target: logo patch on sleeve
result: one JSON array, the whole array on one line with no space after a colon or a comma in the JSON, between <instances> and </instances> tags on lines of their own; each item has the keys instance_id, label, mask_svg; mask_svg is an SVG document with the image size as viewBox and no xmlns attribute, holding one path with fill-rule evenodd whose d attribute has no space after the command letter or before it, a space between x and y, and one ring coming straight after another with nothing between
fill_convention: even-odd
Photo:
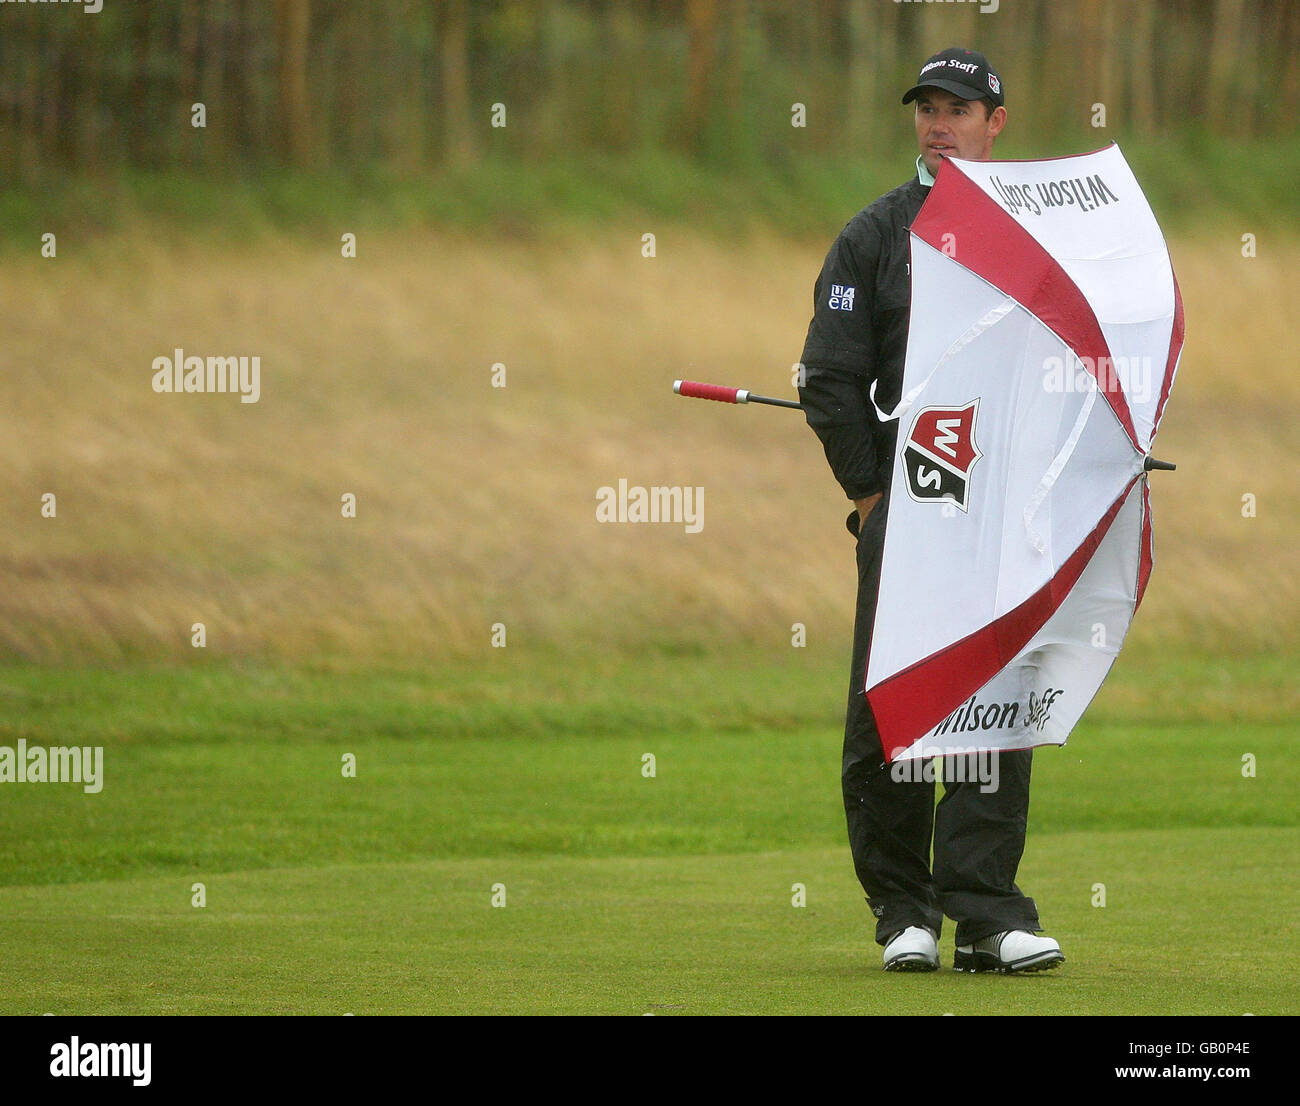
<instances>
[{"instance_id":1,"label":"logo patch on sleeve","mask_svg":"<svg viewBox=\"0 0 1300 1106\"><path fill-rule=\"evenodd\" d=\"M833 310L852 311L856 288L832 283L828 306Z\"/></svg>"}]
</instances>

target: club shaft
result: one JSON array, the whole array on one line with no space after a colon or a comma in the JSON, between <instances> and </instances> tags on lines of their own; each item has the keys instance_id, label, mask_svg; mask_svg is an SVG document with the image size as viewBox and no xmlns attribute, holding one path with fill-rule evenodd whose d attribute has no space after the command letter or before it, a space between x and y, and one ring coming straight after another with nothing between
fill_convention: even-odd
<instances>
[{"instance_id":1,"label":"club shaft","mask_svg":"<svg viewBox=\"0 0 1300 1106\"><path fill-rule=\"evenodd\" d=\"M765 404L775 406L802 410L802 406L799 402L777 398L768 397L750 393L748 399L749 402Z\"/></svg>"}]
</instances>

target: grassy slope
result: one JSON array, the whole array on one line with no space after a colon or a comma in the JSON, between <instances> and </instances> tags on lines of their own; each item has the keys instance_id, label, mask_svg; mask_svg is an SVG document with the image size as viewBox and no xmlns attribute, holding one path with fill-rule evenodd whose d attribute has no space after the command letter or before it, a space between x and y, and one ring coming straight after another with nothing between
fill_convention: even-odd
<instances>
[{"instance_id":1,"label":"grassy slope","mask_svg":"<svg viewBox=\"0 0 1300 1106\"><path fill-rule=\"evenodd\" d=\"M1073 959L1067 974L1039 981L937 980L910 986L882 976L842 837L836 773L841 665L818 656L649 660L643 665L513 654L497 667L365 674L255 668L100 672L4 671L5 740L105 743L105 790L93 797L66 786L8 786L0 812L0 910L9 921L0 940L0 986L5 1012L639 1012L1270 1013L1297 1008L1294 869L1299 859L1292 683L1279 665L1168 662L1154 682L1124 669L1067 748L1038 754L1029 846L1020 879ZM1220 682L1252 706L1234 720L1216 720ZM1250 928L1259 943L1254 955L1223 953L1222 935ZM1145 722L1129 697L1146 685L1145 706L1165 721ZM357 754L358 778L341 778L341 753ZM807 885L808 908L790 906L792 883ZM495 882L508 888L504 911L488 905ZM207 907L189 906L194 881L206 884ZM643 753L656 754L656 777L641 776ZM1257 758L1256 777L1241 776L1243 752ZM1107 906L1091 906L1095 883L1106 884Z\"/></svg>"},{"instance_id":2,"label":"grassy slope","mask_svg":"<svg viewBox=\"0 0 1300 1106\"><path fill-rule=\"evenodd\" d=\"M859 156L780 152L728 166L689 160L664 151L582 152L535 158L492 156L464 167L394 171L364 166L324 173L304 173L271 167L218 169L201 176L175 171L106 170L94 176L48 170L35 182L11 181L0 193L0 248L22 252L46 230L75 239L108 234L160 231L167 237L210 231L223 242L287 230L422 231L430 226L538 238L561 226L583 230L628 219L684 222L710 235L729 236L776 228L785 234L824 236L863 202L899 184L917 155L906 130L877 140ZM1258 233L1280 225L1294 226L1298 208L1293 183L1300 170L1300 148L1294 142L1229 140L1212 136L1200 125L1159 137L1085 127L1053 136L1011 125L996 144L999 159L1063 156L1119 143L1165 229L1179 235L1222 221Z\"/></svg>"},{"instance_id":3,"label":"grassy slope","mask_svg":"<svg viewBox=\"0 0 1300 1106\"><path fill-rule=\"evenodd\" d=\"M841 817L834 782L842 692L841 660L752 658L748 667L708 659L614 665L516 656L496 666L403 674L310 674L261 670L70 673L9 669L0 682L8 720L0 731L5 743L104 745L105 790L89 797L73 786L9 786L0 809L0 885L92 880L155 873L221 872L271 866L559 853L599 856L732 852L839 842ZM1295 826L1300 818L1286 797L1298 774L1286 751L1296 732L1294 682L1244 663L1223 674L1252 709L1224 717L1210 694L1179 703L1180 687L1215 679L1212 665L1181 665L1168 695L1148 694L1140 711L1124 699L1144 677L1136 667L1120 672L1067 750L1045 750L1036 768L1035 827L1041 832L1182 826ZM358 779L344 780L339 766L345 752L357 756ZM1244 780L1239 769L1245 752L1256 756L1258 777ZM640 775L643 754L654 753L659 774L651 781Z\"/></svg>"},{"instance_id":4,"label":"grassy slope","mask_svg":"<svg viewBox=\"0 0 1300 1106\"><path fill-rule=\"evenodd\" d=\"M1238 828L1067 834L1033 842L1020 874L1067 953L1067 964L1053 973L1020 979L884 974L842 848L663 858L528 857L280 869L207 878L207 907L191 908L189 877L0 890L5 925L0 970L3 1013L473 1013L1180 1014L1293 1014L1299 1006L1292 874L1297 858L1295 831ZM1105 908L1089 905L1097 881L1108 884ZM489 906L495 883L506 884L506 907ZM795 881L807 888L807 907L790 905ZM951 930L941 940L942 961L951 965ZM1227 937L1249 931L1248 951Z\"/></svg>"},{"instance_id":5,"label":"grassy slope","mask_svg":"<svg viewBox=\"0 0 1300 1106\"><path fill-rule=\"evenodd\" d=\"M333 236L218 249L200 240L64 243L58 260L20 259L0 272L5 432L0 441L0 655L39 662L185 660L193 621L206 623L211 656L481 659L498 620L519 644L640 651L651 641L700 650L787 642L793 622L805 623L811 642L844 640L854 586L842 496L798 414L684 401L669 392L674 376L712 379L788 395L823 245L763 237L728 246L665 223L654 260L640 256L640 221L554 242L484 244L454 233L361 238L357 261L342 261ZM1292 566L1297 529L1287 480L1300 445L1300 388L1283 352L1298 344L1282 242L1247 261L1228 227L1172 246L1188 308L1188 346L1159 444L1180 470L1154 479L1158 567L1133 635L1146 647L1204 652L1292 650L1300 643L1300 592ZM263 398L157 395L149 387L152 359L179 346L191 352L261 356ZM595 490L618 483L704 487L704 528L599 525ZM57 494L58 518L39 517L40 496ZM358 496L358 518L340 517L343 492ZM492 364L506 365L507 388L490 387ZM1256 518L1242 518L1244 494L1256 497Z\"/></svg>"}]
</instances>

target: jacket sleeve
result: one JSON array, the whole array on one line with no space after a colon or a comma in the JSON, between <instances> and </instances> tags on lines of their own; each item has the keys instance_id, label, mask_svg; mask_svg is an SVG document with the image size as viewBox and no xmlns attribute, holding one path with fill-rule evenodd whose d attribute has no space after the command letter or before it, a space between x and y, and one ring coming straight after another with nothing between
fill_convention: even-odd
<instances>
[{"instance_id":1,"label":"jacket sleeve","mask_svg":"<svg viewBox=\"0 0 1300 1106\"><path fill-rule=\"evenodd\" d=\"M875 291L875 277L881 247L878 231L868 222L853 222L843 230L828 253L814 289L814 310L801 360L805 370L799 392L807 423L820 439L833 474L850 500L884 491L885 479L875 459L873 436L878 423L869 396L869 386L876 374L876 338L871 324Z\"/></svg>"}]
</instances>

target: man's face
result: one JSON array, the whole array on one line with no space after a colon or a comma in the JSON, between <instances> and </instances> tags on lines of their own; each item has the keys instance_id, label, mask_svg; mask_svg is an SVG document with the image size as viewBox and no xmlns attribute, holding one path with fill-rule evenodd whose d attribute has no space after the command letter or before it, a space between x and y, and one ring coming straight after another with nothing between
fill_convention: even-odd
<instances>
[{"instance_id":1,"label":"man's face","mask_svg":"<svg viewBox=\"0 0 1300 1106\"><path fill-rule=\"evenodd\" d=\"M978 101L968 101L937 88L928 88L919 93L915 101L915 123L919 147L924 164L931 174L937 174L944 157L953 156L970 160L987 160L991 154L994 140L1005 124L1006 109L998 106L986 117L986 106Z\"/></svg>"}]
</instances>

